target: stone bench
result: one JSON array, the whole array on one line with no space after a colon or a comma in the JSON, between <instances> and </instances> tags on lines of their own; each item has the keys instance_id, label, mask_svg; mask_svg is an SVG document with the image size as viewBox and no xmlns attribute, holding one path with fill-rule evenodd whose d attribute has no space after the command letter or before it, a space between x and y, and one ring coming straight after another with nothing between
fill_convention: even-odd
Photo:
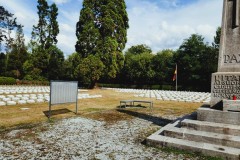
<instances>
[{"instance_id":1,"label":"stone bench","mask_svg":"<svg viewBox=\"0 0 240 160\"><path fill-rule=\"evenodd\" d=\"M126 109L126 107L129 102L130 106L134 106L134 103L148 103L151 105L149 106L151 110L153 107L153 102L151 101L137 100L121 100L120 103L120 107L124 106L122 105L123 103Z\"/></svg>"}]
</instances>

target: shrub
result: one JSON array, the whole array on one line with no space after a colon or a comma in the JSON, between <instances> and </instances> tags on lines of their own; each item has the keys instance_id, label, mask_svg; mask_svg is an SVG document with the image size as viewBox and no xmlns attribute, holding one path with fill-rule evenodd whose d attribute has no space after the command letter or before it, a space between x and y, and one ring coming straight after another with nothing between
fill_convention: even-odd
<instances>
[{"instance_id":1,"label":"shrub","mask_svg":"<svg viewBox=\"0 0 240 160\"><path fill-rule=\"evenodd\" d=\"M0 77L0 85L12 85L16 84L16 80L14 78L10 77Z\"/></svg>"}]
</instances>

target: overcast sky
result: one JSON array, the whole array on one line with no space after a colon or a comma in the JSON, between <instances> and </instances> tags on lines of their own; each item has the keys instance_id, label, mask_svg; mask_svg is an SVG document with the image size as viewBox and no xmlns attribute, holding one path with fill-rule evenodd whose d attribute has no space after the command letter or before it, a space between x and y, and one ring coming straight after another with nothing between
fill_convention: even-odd
<instances>
[{"instance_id":1,"label":"overcast sky","mask_svg":"<svg viewBox=\"0 0 240 160\"><path fill-rule=\"evenodd\" d=\"M215 34L217 27L221 25L222 10L223 0L125 0L127 7L130 28L128 30L128 40L126 48L128 48L134 45L145 44L149 46L153 51L155 53L163 49L177 49L182 43L184 39L188 38L191 34L196 33L202 35L205 39L205 41L211 43ZM59 11L58 20L60 28L60 32L58 36L58 42L57 46L64 52L65 56L69 55L75 51L76 35L75 37L76 23L79 18L80 11L82 7L82 0L48 0L49 5L54 2L57 4ZM37 9L37 0L0 0L0 5L12 13L17 17L17 21L24 26L24 31L26 43L31 39L32 26L37 24L38 20Z\"/></svg>"}]
</instances>

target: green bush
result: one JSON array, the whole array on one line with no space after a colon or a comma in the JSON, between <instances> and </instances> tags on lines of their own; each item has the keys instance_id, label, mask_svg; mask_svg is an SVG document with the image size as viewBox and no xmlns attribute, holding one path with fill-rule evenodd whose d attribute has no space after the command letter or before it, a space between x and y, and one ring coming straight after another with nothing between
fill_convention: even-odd
<instances>
[{"instance_id":1,"label":"green bush","mask_svg":"<svg viewBox=\"0 0 240 160\"><path fill-rule=\"evenodd\" d=\"M16 84L16 80L14 78L10 77L0 77L0 85L12 85Z\"/></svg>"},{"instance_id":2,"label":"green bush","mask_svg":"<svg viewBox=\"0 0 240 160\"><path fill-rule=\"evenodd\" d=\"M46 86L50 85L50 82L46 80L41 81L33 80L19 80L18 82L17 80L17 85L42 85Z\"/></svg>"}]
</instances>

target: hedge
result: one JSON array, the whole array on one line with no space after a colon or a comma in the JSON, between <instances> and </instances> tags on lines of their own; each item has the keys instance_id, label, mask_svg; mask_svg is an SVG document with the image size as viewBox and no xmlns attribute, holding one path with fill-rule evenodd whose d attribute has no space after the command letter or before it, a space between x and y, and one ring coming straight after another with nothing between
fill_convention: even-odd
<instances>
[{"instance_id":1,"label":"hedge","mask_svg":"<svg viewBox=\"0 0 240 160\"><path fill-rule=\"evenodd\" d=\"M16 84L16 80L14 78L10 77L0 77L0 85L12 85Z\"/></svg>"}]
</instances>

